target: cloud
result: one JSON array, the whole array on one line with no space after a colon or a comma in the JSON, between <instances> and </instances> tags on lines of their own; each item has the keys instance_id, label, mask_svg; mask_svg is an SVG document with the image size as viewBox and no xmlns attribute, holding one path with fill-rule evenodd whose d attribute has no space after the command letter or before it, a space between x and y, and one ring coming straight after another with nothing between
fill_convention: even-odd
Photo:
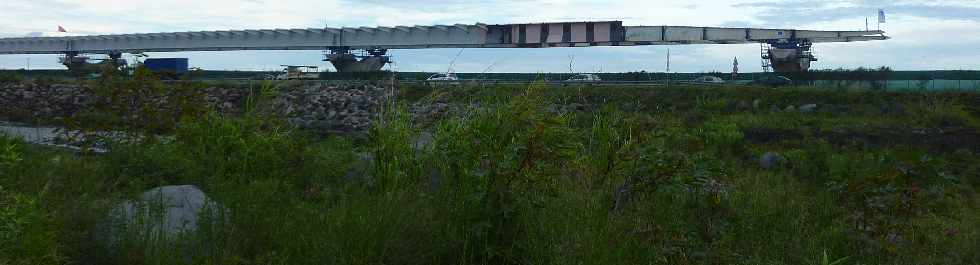
<instances>
[{"instance_id":1,"label":"cloud","mask_svg":"<svg viewBox=\"0 0 980 265\"><path fill-rule=\"evenodd\" d=\"M980 8L975 1L921 1L899 0L829 0L821 1L799 0L784 0L780 1L757 1L734 4L733 6L750 12L754 12L759 24L781 26L789 26L810 23L814 21L831 21L858 18L871 18L874 22L878 9L883 9L890 15L914 16L942 20L971 20L980 22Z\"/></svg>"}]
</instances>

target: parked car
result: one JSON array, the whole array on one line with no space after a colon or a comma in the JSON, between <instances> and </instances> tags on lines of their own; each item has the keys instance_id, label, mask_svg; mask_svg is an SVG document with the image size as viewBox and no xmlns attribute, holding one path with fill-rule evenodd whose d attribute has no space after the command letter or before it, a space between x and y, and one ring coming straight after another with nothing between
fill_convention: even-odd
<instances>
[{"instance_id":1,"label":"parked car","mask_svg":"<svg viewBox=\"0 0 980 265\"><path fill-rule=\"evenodd\" d=\"M602 82L602 80L598 75L592 74L578 74L574 76L564 81L564 82L569 83L597 83Z\"/></svg>"},{"instance_id":2,"label":"parked car","mask_svg":"<svg viewBox=\"0 0 980 265\"><path fill-rule=\"evenodd\" d=\"M718 77L714 76L702 76L692 81L696 84L722 84L726 82L722 79Z\"/></svg>"},{"instance_id":3,"label":"parked car","mask_svg":"<svg viewBox=\"0 0 980 265\"><path fill-rule=\"evenodd\" d=\"M459 85L459 78L453 73L439 73L433 75L426 79L426 84L431 85Z\"/></svg>"},{"instance_id":4,"label":"parked car","mask_svg":"<svg viewBox=\"0 0 980 265\"><path fill-rule=\"evenodd\" d=\"M792 85L792 80L784 76L768 75L764 77L753 81L749 85L763 86L767 86L774 87Z\"/></svg>"}]
</instances>

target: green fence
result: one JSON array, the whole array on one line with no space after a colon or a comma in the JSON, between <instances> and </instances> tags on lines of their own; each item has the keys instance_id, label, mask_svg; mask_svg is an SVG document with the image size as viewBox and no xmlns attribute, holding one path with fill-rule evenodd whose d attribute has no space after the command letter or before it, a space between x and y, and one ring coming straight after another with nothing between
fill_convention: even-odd
<instances>
[{"instance_id":1,"label":"green fence","mask_svg":"<svg viewBox=\"0 0 980 265\"><path fill-rule=\"evenodd\" d=\"M808 85L817 87L840 88L856 88L873 89L896 90L934 90L938 91L955 90L965 90L980 91L980 80L895 80L873 81L851 80L818 80L799 84L804 86Z\"/></svg>"}]
</instances>

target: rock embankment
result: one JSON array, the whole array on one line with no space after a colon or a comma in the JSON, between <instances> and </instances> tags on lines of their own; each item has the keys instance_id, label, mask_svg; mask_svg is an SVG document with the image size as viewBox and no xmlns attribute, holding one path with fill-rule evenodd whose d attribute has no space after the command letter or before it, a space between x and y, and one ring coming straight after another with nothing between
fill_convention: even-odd
<instances>
[{"instance_id":1,"label":"rock embankment","mask_svg":"<svg viewBox=\"0 0 980 265\"><path fill-rule=\"evenodd\" d=\"M39 120L63 117L69 117L92 104L92 91L85 87L72 85L56 84L45 86L30 84L5 84L0 87L0 118L10 121L34 122Z\"/></svg>"},{"instance_id":2,"label":"rock embankment","mask_svg":"<svg viewBox=\"0 0 980 265\"><path fill-rule=\"evenodd\" d=\"M323 86L310 86L291 89L283 91L275 102L276 109L286 116L291 123L299 127L318 130L348 132L364 131L370 128L372 121L384 103L394 94L394 90L388 87L371 85L325 85Z\"/></svg>"},{"instance_id":3,"label":"rock embankment","mask_svg":"<svg viewBox=\"0 0 980 265\"><path fill-rule=\"evenodd\" d=\"M339 132L361 132L369 128L380 107L395 91L390 87L380 85L351 83L347 84L313 84L296 87L284 87L277 90L276 97L272 99L272 111L282 114L292 123L301 128ZM27 123L48 123L73 117L79 113L93 108L101 102L105 102L107 97L98 95L92 88L83 85L65 84L40 85L28 83L0 84L0 120ZM242 113L253 92L246 89L210 87L191 92L210 109L226 115L237 115ZM167 110L173 107L172 100L176 90L167 90L162 93L145 96L140 98L153 108Z\"/></svg>"}]
</instances>

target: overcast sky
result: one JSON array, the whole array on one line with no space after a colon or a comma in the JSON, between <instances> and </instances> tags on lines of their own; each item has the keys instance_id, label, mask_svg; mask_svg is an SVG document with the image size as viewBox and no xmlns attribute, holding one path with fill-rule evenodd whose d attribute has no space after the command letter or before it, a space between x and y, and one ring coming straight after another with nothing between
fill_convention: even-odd
<instances>
[{"instance_id":1,"label":"overcast sky","mask_svg":"<svg viewBox=\"0 0 980 265\"><path fill-rule=\"evenodd\" d=\"M1 0L0 5L0 37L57 36L58 24L77 35L270 28L341 27L486 23L490 24L598 20L622 20L627 25L669 25L789 28L823 30L864 30L866 16L871 18L871 28L875 28L876 9L883 8L888 14L888 22L881 26L892 39L886 41L814 45L818 60L813 67L819 69L889 66L901 70L980 69L980 0L737 0L659 1L493 0L471 1L409 0L326 0L310 1L288 0L151 0L97 0L75 1L49 0ZM573 69L578 72L664 71L667 46L643 46L639 47L555 48L541 49L467 49L462 52L455 67L458 72L481 72L487 69L492 72L568 72L569 57L574 57ZM273 70L282 64L327 65L318 51L248 51L244 52L195 52L175 54L157 53L153 57L190 57L191 65L209 69L248 70ZM760 71L759 45L692 45L671 47L671 70L685 72L730 71L733 57L739 57L741 71ZM394 69L400 71L445 71L460 49L393 50ZM54 56L0 55L0 69L24 68L29 57L32 68L62 68Z\"/></svg>"}]
</instances>

